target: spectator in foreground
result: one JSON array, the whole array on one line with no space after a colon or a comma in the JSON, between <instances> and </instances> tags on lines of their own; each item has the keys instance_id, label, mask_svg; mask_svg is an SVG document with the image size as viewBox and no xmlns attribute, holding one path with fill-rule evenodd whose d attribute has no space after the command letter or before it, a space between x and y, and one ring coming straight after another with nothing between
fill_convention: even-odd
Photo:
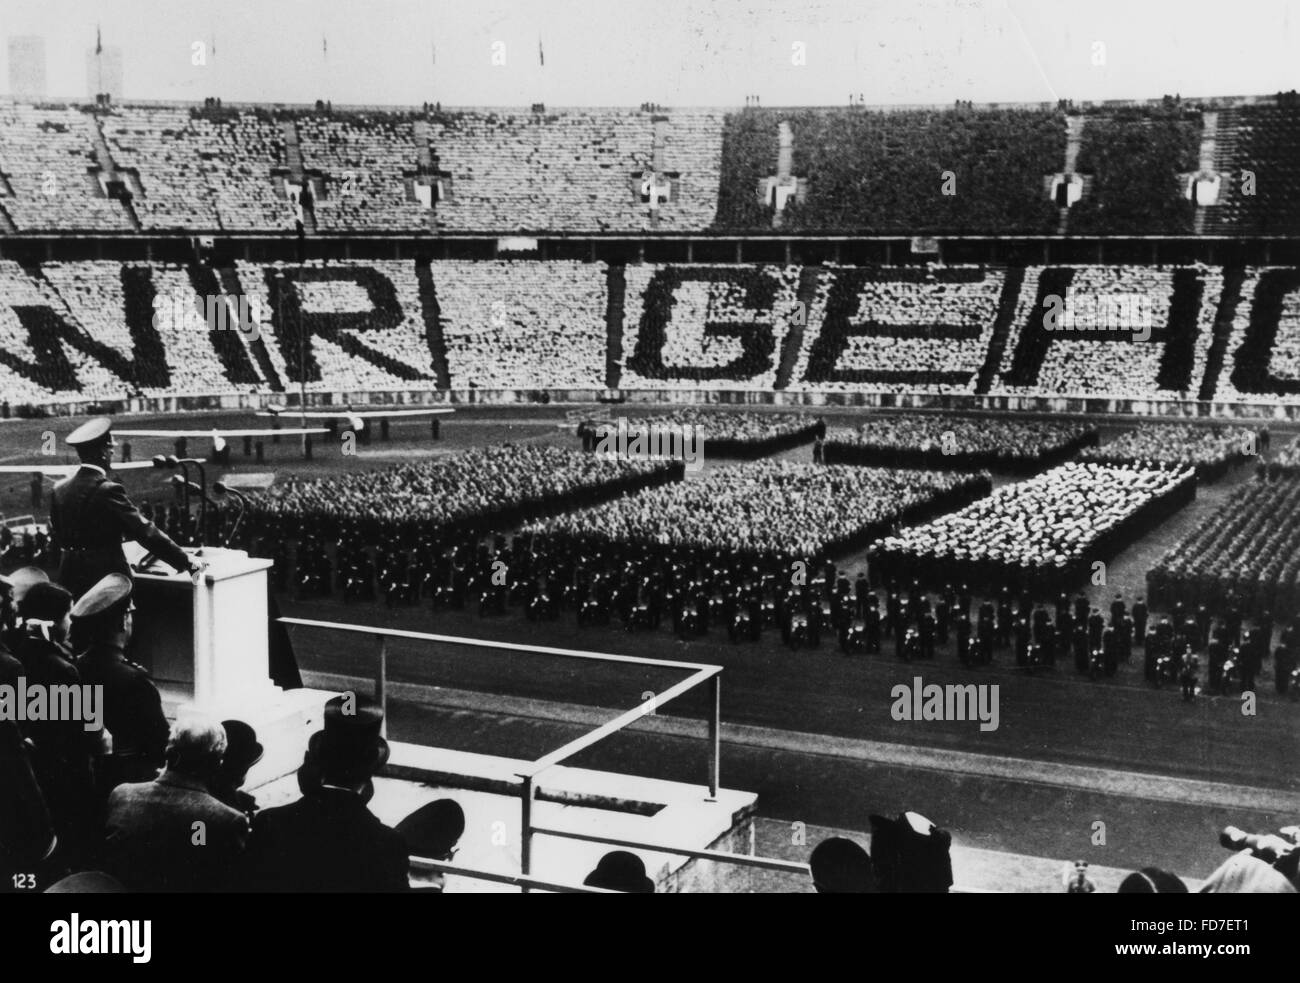
<instances>
[{"instance_id":1,"label":"spectator in foreground","mask_svg":"<svg viewBox=\"0 0 1300 983\"><path fill-rule=\"evenodd\" d=\"M1242 851L1229 858L1208 877L1198 893L1269 893L1292 894L1297 893L1297 887L1270 863L1253 855L1248 851Z\"/></svg>"},{"instance_id":2,"label":"spectator in foreground","mask_svg":"<svg viewBox=\"0 0 1300 983\"><path fill-rule=\"evenodd\" d=\"M626 893L655 893L655 883L647 876L644 862L636 855L626 851L612 851L603 856L596 867L583 882L585 886Z\"/></svg>"},{"instance_id":3,"label":"spectator in foreground","mask_svg":"<svg viewBox=\"0 0 1300 983\"><path fill-rule=\"evenodd\" d=\"M249 831L247 817L219 801L209 790L227 746L226 734L220 724L195 714L176 722L166 748L166 768L154 781L119 785L108 798L104 870L132 891L173 892L201 892L222 889L246 843Z\"/></svg>"},{"instance_id":4,"label":"spectator in foreground","mask_svg":"<svg viewBox=\"0 0 1300 983\"><path fill-rule=\"evenodd\" d=\"M103 793L124 782L146 782L153 779L164 762L169 729L157 688L145 668L127 659L124 652L132 634L132 580L123 574L109 573L79 599L71 610L73 647L81 653L75 662L83 685L103 685L103 722L113 737L113 753L101 761L99 780Z\"/></svg>"},{"instance_id":5,"label":"spectator in foreground","mask_svg":"<svg viewBox=\"0 0 1300 983\"><path fill-rule=\"evenodd\" d=\"M302 797L293 804L262 810L254 821L241 884L246 890L272 892L332 892L365 893L409 890L409 853L402 835L379 820L366 806L375 792L372 779L388 760L389 746L380 734L384 713L360 695L348 694L331 699L326 706L323 729L312 735L298 779Z\"/></svg>"},{"instance_id":6,"label":"spectator in foreground","mask_svg":"<svg viewBox=\"0 0 1300 983\"><path fill-rule=\"evenodd\" d=\"M951 835L924 817L912 812L905 812L894 821L874 814L869 817L872 831L872 859L881 893L946 893L953 882L950 854Z\"/></svg>"},{"instance_id":7,"label":"spectator in foreground","mask_svg":"<svg viewBox=\"0 0 1300 983\"><path fill-rule=\"evenodd\" d=\"M451 799L440 799L424 805L401 821L396 828L405 840L411 856L450 862L457 852L457 844L466 827L465 816L460 804ZM431 893L441 893L445 888L445 876L442 872L428 871L412 872L417 887Z\"/></svg>"},{"instance_id":8,"label":"spectator in foreground","mask_svg":"<svg viewBox=\"0 0 1300 983\"><path fill-rule=\"evenodd\" d=\"M12 720L0 719L0 860L0 892L21 889L26 885L14 879L15 875L47 871L58 843L53 824L31 763L30 746L24 739L18 724ZM23 672L22 665L0 644L0 685L14 686Z\"/></svg>"},{"instance_id":9,"label":"spectator in foreground","mask_svg":"<svg viewBox=\"0 0 1300 983\"><path fill-rule=\"evenodd\" d=\"M1146 867L1127 876L1120 884L1117 893L1189 893L1183 881L1174 874L1152 867Z\"/></svg>"},{"instance_id":10,"label":"spectator in foreground","mask_svg":"<svg viewBox=\"0 0 1300 983\"><path fill-rule=\"evenodd\" d=\"M28 721L23 728L32 745L32 762L60 839L61 857L75 867L93 837L92 818L97 813L91 760L99 751L103 731L86 731L88 707L81 707L83 717ZM81 677L65 644L70 630L71 594L59 585L39 581L24 592L17 608L22 625L10 634L11 649L23 666L27 685L47 687L81 687Z\"/></svg>"},{"instance_id":11,"label":"spectator in foreground","mask_svg":"<svg viewBox=\"0 0 1300 983\"><path fill-rule=\"evenodd\" d=\"M846 838L834 837L820 842L811 854L810 863L813 885L818 893L838 894L843 893L876 893L877 889L874 870L870 855L858 844Z\"/></svg>"},{"instance_id":12,"label":"spectator in foreground","mask_svg":"<svg viewBox=\"0 0 1300 983\"><path fill-rule=\"evenodd\" d=\"M244 814L251 821L258 808L255 797L242 789L249 770L261 760L264 754L264 747L258 742L256 732L250 725L238 720L225 720L222 725L227 737L227 748L217 773L211 784L212 794L226 805Z\"/></svg>"}]
</instances>

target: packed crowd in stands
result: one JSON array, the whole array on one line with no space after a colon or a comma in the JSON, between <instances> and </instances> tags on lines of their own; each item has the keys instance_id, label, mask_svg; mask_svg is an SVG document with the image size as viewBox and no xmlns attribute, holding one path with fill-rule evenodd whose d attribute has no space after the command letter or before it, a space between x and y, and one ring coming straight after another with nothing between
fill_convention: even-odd
<instances>
[{"instance_id":1,"label":"packed crowd in stands","mask_svg":"<svg viewBox=\"0 0 1300 983\"><path fill-rule=\"evenodd\" d=\"M974 392L1001 312L1008 273L979 267L951 266L854 268L829 266L819 273L814 303L809 307L805 342L798 354L788 387L795 391L852 391L864 388L886 392Z\"/></svg>"},{"instance_id":2,"label":"packed crowd in stands","mask_svg":"<svg viewBox=\"0 0 1300 983\"><path fill-rule=\"evenodd\" d=\"M1236 604L1251 612L1269 611L1286 618L1300 614L1300 483L1293 475L1274 480L1254 480L1236 489L1223 507L1206 517L1201 524L1161 558L1147 578L1152 598L1185 598L1191 603L1204 604L1216 612Z\"/></svg>"},{"instance_id":3,"label":"packed crowd in stands","mask_svg":"<svg viewBox=\"0 0 1300 983\"><path fill-rule=\"evenodd\" d=\"M1019 109L862 111L850 109L762 110L730 114L726 133L744 142L741 148L723 148L729 167L722 180L726 188L735 172L735 187L720 201L718 225L727 229L763 227L762 216L745 203L743 191L775 172L779 122L789 123L793 138L792 174L807 181L807 199L788 207L787 228L802 231L834 230L873 234L969 233L977 229L992 233L1042 233L1055 231L1056 211L1043 191L1043 175L1058 170L1066 152L1065 117L1055 110ZM943 171L952 171L955 192L943 194Z\"/></svg>"},{"instance_id":4,"label":"packed crowd in stands","mask_svg":"<svg viewBox=\"0 0 1300 983\"><path fill-rule=\"evenodd\" d=\"M238 262L232 267L98 261L52 262L34 268L0 260L0 381L12 404L42 405L71 400L274 392L297 384L301 359L310 391L343 393L432 389L523 393L602 392L608 383L627 390L970 394L1291 403L1299 371L1300 280L1290 268L1249 268L1227 340L1212 334L1225 272L1197 267L1043 267L995 272L973 267L851 267L632 265L623 268L625 294L617 305L609 286L619 280L603 262L463 260ZM259 314L259 337L215 329L212 307L233 311L240 302ZM1137 311L1147 339L1097 322ZM1059 329L1045 327L1043 306L1053 295L1062 298Z\"/></svg>"},{"instance_id":5,"label":"packed crowd in stands","mask_svg":"<svg viewBox=\"0 0 1300 983\"><path fill-rule=\"evenodd\" d=\"M1191 235L1195 207L1186 197L1181 175L1198 170L1202 126L1199 112L1174 108L1163 114L1149 108L1143 112L1106 117L1090 117L1085 120L1077 167L1085 177L1085 196L1070 209L1069 231L1073 234Z\"/></svg>"},{"instance_id":6,"label":"packed crowd in stands","mask_svg":"<svg viewBox=\"0 0 1300 983\"><path fill-rule=\"evenodd\" d=\"M1094 425L1013 418L971 418L925 414L921 415L879 415L854 428L831 428L826 435L825 456L828 463L860 463L891 467L975 467L993 470L1033 470L1068 459L1080 448L1096 443L1098 431Z\"/></svg>"},{"instance_id":7,"label":"packed crowd in stands","mask_svg":"<svg viewBox=\"0 0 1300 983\"><path fill-rule=\"evenodd\" d=\"M1206 232L1219 235L1292 234L1300 220L1300 106L1292 100L1285 104L1246 105L1222 111L1219 115L1219 130L1229 138L1220 137L1220 145L1228 151L1215 163L1222 176L1216 205L1207 210ZM1272 176L1268 182L1247 182L1247 172L1251 175L1268 174Z\"/></svg>"},{"instance_id":8,"label":"packed crowd in stands","mask_svg":"<svg viewBox=\"0 0 1300 983\"><path fill-rule=\"evenodd\" d=\"M436 290L450 382L452 388L511 389L566 388L603 389L606 374L605 265L601 263L556 262L547 264L501 261L448 261L432 264L433 283Z\"/></svg>"},{"instance_id":9,"label":"packed crowd in stands","mask_svg":"<svg viewBox=\"0 0 1300 983\"><path fill-rule=\"evenodd\" d=\"M98 163L94 151L94 119L74 109L39 108L18 104L0 105L0 170L14 194L0 197L0 206L20 232L59 231L129 232L132 228L128 214L117 199L107 198L96 175Z\"/></svg>"},{"instance_id":10,"label":"packed crowd in stands","mask_svg":"<svg viewBox=\"0 0 1300 983\"><path fill-rule=\"evenodd\" d=\"M712 386L740 389L772 390L798 299L800 267L742 267L638 264L627 267L623 317L621 384L627 388L685 390Z\"/></svg>"},{"instance_id":11,"label":"packed crowd in stands","mask_svg":"<svg viewBox=\"0 0 1300 983\"><path fill-rule=\"evenodd\" d=\"M1189 469L1146 467L1125 464L1067 463L1030 479L1001 488L961 510L924 525L904 529L874 545L872 551L883 574L905 578L918 577L929 583L963 580L990 585L1005 584L1042 593L1083 582L1095 561L1106 559L1169 517L1195 496L1195 473Z\"/></svg>"},{"instance_id":12,"label":"packed crowd in stands","mask_svg":"<svg viewBox=\"0 0 1300 983\"><path fill-rule=\"evenodd\" d=\"M344 111L259 107L224 110L157 106L101 107L94 115L80 107L0 106L0 169L14 190L0 204L20 231L132 231L129 211L96 184L96 130L100 127L114 166L139 178L131 203L143 230L291 230L295 213L285 182L291 157L285 127L296 132L303 169L323 177L326 193L315 200L322 229L373 232L436 229L455 232L766 231L773 225L772 207L757 190L777 169L780 123L789 124L793 140L791 173L801 192L780 218L785 230L871 234L1053 234L1059 231L1060 212L1044 181L1061 170L1066 159L1067 117L1061 109L968 107L874 112L862 109L586 111ZM1083 197L1070 208L1067 227L1072 234L1192 235L1195 210L1180 179L1198 170L1203 110L1177 103L1084 112L1077 168L1083 178ZM1297 229L1295 148L1300 141L1300 114L1292 102L1217 108L1219 200L1206 209L1206 233L1284 235ZM416 200L416 179L443 189L430 210ZM1273 175L1246 192L1244 173ZM43 190L46 174L56 177L57 193Z\"/></svg>"},{"instance_id":13,"label":"packed crowd in stands","mask_svg":"<svg viewBox=\"0 0 1300 983\"><path fill-rule=\"evenodd\" d=\"M360 114L333 117L303 116L297 124L304 167L326 173L330 178L325 195L314 199L314 214L319 229L337 231L360 231L381 228L395 232L429 229L432 212L416 201L413 188L408 194L408 175L413 179L422 160L411 121L396 116Z\"/></svg>"},{"instance_id":14,"label":"packed crowd in stands","mask_svg":"<svg viewBox=\"0 0 1300 983\"><path fill-rule=\"evenodd\" d=\"M1266 449L1263 435L1247 428L1169 424L1149 424L1126 431L1102 445L1085 449L1080 456L1081 460L1149 465L1182 466L1195 468L1199 480L1214 480L1226 473L1230 466L1243 461Z\"/></svg>"},{"instance_id":15,"label":"packed crowd in stands","mask_svg":"<svg viewBox=\"0 0 1300 983\"><path fill-rule=\"evenodd\" d=\"M1248 267L1243 271L1240 293L1225 351L1225 363L1216 394L1217 399L1270 404L1282 403L1295 404L1300 398L1300 323L1300 273L1290 267Z\"/></svg>"},{"instance_id":16,"label":"packed crowd in stands","mask_svg":"<svg viewBox=\"0 0 1300 983\"><path fill-rule=\"evenodd\" d=\"M672 197L652 210L641 194L641 176L652 170L656 125L650 113L592 109L586 112L553 114L456 112L437 114L430 122L429 142L441 168L452 176L451 197L437 209L438 227L450 231L506 230L540 232L558 228L585 231L705 228L711 223L716 207L722 137L720 116L706 111L668 113L663 158L664 172L678 174Z\"/></svg>"},{"instance_id":17,"label":"packed crowd in stands","mask_svg":"<svg viewBox=\"0 0 1300 983\"><path fill-rule=\"evenodd\" d=\"M1012 394L1071 394L1154 399L1195 399L1199 395L1212 339L1216 306L1224 284L1221 270L1199 267L1077 266L1027 268L998 372L989 392Z\"/></svg>"},{"instance_id":18,"label":"packed crowd in stands","mask_svg":"<svg viewBox=\"0 0 1300 983\"><path fill-rule=\"evenodd\" d=\"M283 133L265 113L237 112L218 118L187 109L124 107L100 116L105 142L118 168L136 173L140 190L132 196L132 206L144 230L241 231L259 230L288 231L294 229L294 209L277 173L285 170L286 153Z\"/></svg>"}]
</instances>

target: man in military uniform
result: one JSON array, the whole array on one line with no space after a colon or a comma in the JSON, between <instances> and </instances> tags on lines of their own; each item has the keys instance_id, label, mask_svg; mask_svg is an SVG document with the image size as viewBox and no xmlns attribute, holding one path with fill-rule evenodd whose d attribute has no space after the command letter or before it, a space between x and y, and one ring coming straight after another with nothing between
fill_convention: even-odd
<instances>
[{"instance_id":1,"label":"man in military uniform","mask_svg":"<svg viewBox=\"0 0 1300 983\"><path fill-rule=\"evenodd\" d=\"M54 486L50 517L54 539L64 554L57 581L79 598L109 573L118 573L130 578L131 571L122 549L123 540L134 540L177 570L196 574L202 567L140 513L125 493L123 486L109 477L115 446L108 418L95 418L75 430L65 441L76 450L82 465L74 474Z\"/></svg>"},{"instance_id":2,"label":"man in military uniform","mask_svg":"<svg viewBox=\"0 0 1300 983\"><path fill-rule=\"evenodd\" d=\"M169 731L159 692L145 668L126 659L125 653L132 631L132 580L121 573L109 573L82 596L71 610L73 643L80 653L76 663L83 685L103 685L103 721L112 738L112 752L101 771L104 794L123 782L151 781L163 764Z\"/></svg>"},{"instance_id":3,"label":"man in military uniform","mask_svg":"<svg viewBox=\"0 0 1300 983\"><path fill-rule=\"evenodd\" d=\"M1134 638L1139 645L1144 643L1148 618L1148 608L1143 596L1139 596L1132 609L1132 617L1134 624Z\"/></svg>"}]
</instances>

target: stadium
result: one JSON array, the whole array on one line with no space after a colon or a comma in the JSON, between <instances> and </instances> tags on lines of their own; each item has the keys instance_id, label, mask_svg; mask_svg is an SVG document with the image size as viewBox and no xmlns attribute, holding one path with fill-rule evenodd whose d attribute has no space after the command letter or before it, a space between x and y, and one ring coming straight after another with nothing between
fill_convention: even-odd
<instances>
[{"instance_id":1,"label":"stadium","mask_svg":"<svg viewBox=\"0 0 1300 983\"><path fill-rule=\"evenodd\" d=\"M34 816L7 819L6 888L34 890L69 881L141 891L482 891L1084 893L1295 890L1300 633L1300 96L1294 91L1216 97L812 106L407 105L125 98L108 88L88 100L0 100L0 533L5 669L16 680L105 681L111 751L69 739L66 727L3 720L7 781ZM132 835L150 789L186 767L221 769L250 725L257 754L214 796L245 830L197 863L159 832ZM70 579L99 529L65 497L99 452L141 521L184 549L193 580L142 534L127 571ZM287 832L295 808L343 782L379 822L372 867L321 875L347 828L317 830L310 857ZM133 748L138 719L80 648L105 630L105 610L119 649L156 691L149 712L167 725ZM650 441L652 428L697 438L699 461Z\"/></svg>"}]
</instances>

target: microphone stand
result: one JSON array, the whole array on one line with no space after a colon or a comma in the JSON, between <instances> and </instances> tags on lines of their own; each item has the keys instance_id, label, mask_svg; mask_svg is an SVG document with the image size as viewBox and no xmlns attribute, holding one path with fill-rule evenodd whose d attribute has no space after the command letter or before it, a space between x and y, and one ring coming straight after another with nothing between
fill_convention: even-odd
<instances>
[{"instance_id":1,"label":"microphone stand","mask_svg":"<svg viewBox=\"0 0 1300 983\"><path fill-rule=\"evenodd\" d=\"M218 494L233 496L240 507L236 521L227 535L222 547L228 547L233 540L245 516L248 504L247 497L240 491L227 485L219 480L213 487Z\"/></svg>"}]
</instances>

